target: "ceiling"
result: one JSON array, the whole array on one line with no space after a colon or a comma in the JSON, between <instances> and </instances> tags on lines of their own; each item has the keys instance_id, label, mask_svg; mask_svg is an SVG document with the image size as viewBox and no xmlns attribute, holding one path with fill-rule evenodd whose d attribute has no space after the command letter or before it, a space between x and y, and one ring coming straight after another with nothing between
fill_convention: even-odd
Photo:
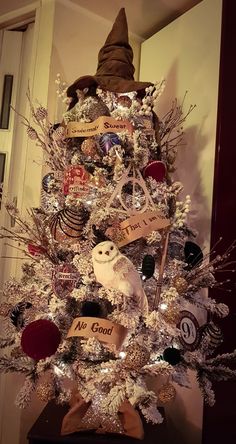
<instances>
[{"instance_id":1,"label":"ceiling","mask_svg":"<svg viewBox=\"0 0 236 444\"><path fill-rule=\"evenodd\" d=\"M71 2L93 13L98 15L111 22L113 22L120 8L125 6L129 27L129 32L132 33L141 40L145 40L179 16L203 0L55 0L55 2L61 2L68 5ZM0 16L9 12L28 5L35 0L0 0Z\"/></svg>"},{"instance_id":2,"label":"ceiling","mask_svg":"<svg viewBox=\"0 0 236 444\"><path fill-rule=\"evenodd\" d=\"M70 0L74 3L112 22L113 22L120 8L125 6L129 27L129 31L143 40L148 38L162 28L179 16L203 0Z\"/></svg>"}]
</instances>

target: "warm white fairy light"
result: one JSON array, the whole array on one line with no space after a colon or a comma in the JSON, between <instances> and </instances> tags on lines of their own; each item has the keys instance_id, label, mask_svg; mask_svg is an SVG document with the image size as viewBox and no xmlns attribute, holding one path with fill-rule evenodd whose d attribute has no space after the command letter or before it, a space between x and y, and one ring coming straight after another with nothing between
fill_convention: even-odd
<instances>
[{"instance_id":1,"label":"warm white fairy light","mask_svg":"<svg viewBox=\"0 0 236 444\"><path fill-rule=\"evenodd\" d=\"M57 376L61 377L60 376L64 375L64 373L58 366L54 365L53 370L54 368L54 372Z\"/></svg>"},{"instance_id":2,"label":"warm white fairy light","mask_svg":"<svg viewBox=\"0 0 236 444\"><path fill-rule=\"evenodd\" d=\"M160 305L160 309L161 311L165 311L167 309L168 305L165 303L161 303Z\"/></svg>"},{"instance_id":3,"label":"warm white fairy light","mask_svg":"<svg viewBox=\"0 0 236 444\"><path fill-rule=\"evenodd\" d=\"M126 353L122 351L119 353L119 357L122 359L124 359L126 357Z\"/></svg>"}]
</instances>

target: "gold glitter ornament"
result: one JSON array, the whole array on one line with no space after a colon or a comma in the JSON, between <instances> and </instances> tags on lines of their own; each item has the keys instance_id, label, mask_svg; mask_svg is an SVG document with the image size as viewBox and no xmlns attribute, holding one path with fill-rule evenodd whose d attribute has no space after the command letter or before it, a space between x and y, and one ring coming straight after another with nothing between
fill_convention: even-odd
<instances>
[{"instance_id":1,"label":"gold glitter ornament","mask_svg":"<svg viewBox=\"0 0 236 444\"><path fill-rule=\"evenodd\" d=\"M9 314L12 308L12 305L11 305L7 303L2 303L0 306L0 316L7 317Z\"/></svg>"},{"instance_id":2,"label":"gold glitter ornament","mask_svg":"<svg viewBox=\"0 0 236 444\"><path fill-rule=\"evenodd\" d=\"M43 402L47 402L54 398L55 396L55 391L54 386L52 381L48 381L39 384L36 389L36 393L40 401L41 400Z\"/></svg>"},{"instance_id":3,"label":"gold glitter ornament","mask_svg":"<svg viewBox=\"0 0 236 444\"><path fill-rule=\"evenodd\" d=\"M168 383L167 383L163 385L158 392L158 398L160 402L164 404L169 402L173 400L174 399L176 395L176 391L174 386L172 384Z\"/></svg>"},{"instance_id":4,"label":"gold glitter ornament","mask_svg":"<svg viewBox=\"0 0 236 444\"><path fill-rule=\"evenodd\" d=\"M148 349L147 348L142 346L137 343L133 343L135 344L130 344L126 349L126 356L123 360L123 366L131 370L136 370L140 369L145 365L148 363L150 357L150 353Z\"/></svg>"},{"instance_id":5,"label":"gold glitter ornament","mask_svg":"<svg viewBox=\"0 0 236 444\"><path fill-rule=\"evenodd\" d=\"M104 102L100 99L95 97L89 97L91 96L84 98L83 105L87 105L87 106L84 112L86 118L87 118L91 121L95 121L98 117L103 116L110 116L110 112L108 108Z\"/></svg>"},{"instance_id":6,"label":"gold glitter ornament","mask_svg":"<svg viewBox=\"0 0 236 444\"><path fill-rule=\"evenodd\" d=\"M81 145L81 149L82 153L86 156L88 160L92 160L97 161L101 160L101 157L99 153L99 148L97 143L94 139L90 138L84 140Z\"/></svg>"},{"instance_id":7,"label":"gold glitter ornament","mask_svg":"<svg viewBox=\"0 0 236 444\"><path fill-rule=\"evenodd\" d=\"M175 325L179 322L180 314L179 307L175 304L173 304L169 303L167 308L166 310L161 312L162 315L166 321L170 323Z\"/></svg>"},{"instance_id":8,"label":"gold glitter ornament","mask_svg":"<svg viewBox=\"0 0 236 444\"><path fill-rule=\"evenodd\" d=\"M173 281L173 285L176 289L179 294L185 293L187 291L188 287L188 283L185 278L184 278L180 276L176 276Z\"/></svg>"},{"instance_id":9,"label":"gold glitter ornament","mask_svg":"<svg viewBox=\"0 0 236 444\"><path fill-rule=\"evenodd\" d=\"M93 400L90 406L81 421L80 430L95 430L100 433L115 433L120 434L124 433L124 429L117 413L111 414L102 411L101 404L103 399L102 395L98 394L93 397Z\"/></svg>"}]
</instances>

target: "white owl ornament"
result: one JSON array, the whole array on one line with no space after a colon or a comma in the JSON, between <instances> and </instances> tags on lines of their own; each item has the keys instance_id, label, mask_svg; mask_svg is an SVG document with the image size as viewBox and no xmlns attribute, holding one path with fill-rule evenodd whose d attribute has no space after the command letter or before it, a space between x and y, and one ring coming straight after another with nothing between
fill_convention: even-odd
<instances>
[{"instance_id":1,"label":"white owl ornament","mask_svg":"<svg viewBox=\"0 0 236 444\"><path fill-rule=\"evenodd\" d=\"M104 241L95 246L92 251L92 259L95 276L98 282L108 289L115 289L129 297L134 297L138 302L141 312L145 317L148 313L148 301L142 286L142 282L138 272L131 261L126 256L122 255L116 245L111 241Z\"/></svg>"}]
</instances>

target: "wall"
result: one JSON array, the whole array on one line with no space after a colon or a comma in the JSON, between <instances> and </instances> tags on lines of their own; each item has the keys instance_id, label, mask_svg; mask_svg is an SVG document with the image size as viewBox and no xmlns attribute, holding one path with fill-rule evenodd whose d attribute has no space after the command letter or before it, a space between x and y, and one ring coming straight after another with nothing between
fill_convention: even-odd
<instances>
[{"instance_id":1,"label":"wall","mask_svg":"<svg viewBox=\"0 0 236 444\"><path fill-rule=\"evenodd\" d=\"M197 104L196 108L188 118L185 127L185 146L180 147L178 155L177 168L175 178L183 183L185 189L183 194L190 194L192 199L192 213L189 219L190 225L198 230L197 242L203 247L208 247L209 243L211 219L215 144L219 70L222 0L203 0L202 2L143 43L141 49L140 80L157 80L166 79L166 88L157 107L157 112L160 117L171 107L172 100L177 97L180 103L187 89L188 92L184 108L188 109L190 103ZM179 389L175 402L167 409L168 416L175 442L196 444L201 442L202 412L202 400L193 375L190 375L194 386L192 390Z\"/></svg>"},{"instance_id":2,"label":"wall","mask_svg":"<svg viewBox=\"0 0 236 444\"><path fill-rule=\"evenodd\" d=\"M32 3L33 3L34 0L7 0L9 1L2 0L0 3L0 16L4 14L8 13L19 8L27 6Z\"/></svg>"},{"instance_id":3,"label":"wall","mask_svg":"<svg viewBox=\"0 0 236 444\"><path fill-rule=\"evenodd\" d=\"M69 85L82 75L95 74L97 66L97 59L98 53L111 29L113 23L75 4L69 0L56 0L54 28L50 81L49 94L49 107L51 116L55 121L61 118L61 109L58 110L56 99L56 92L55 81L57 73L60 73L63 80ZM140 42L131 35L130 40L134 53L134 65L136 69L136 77L138 73L139 64ZM119 11L114 9L114 20Z\"/></svg>"},{"instance_id":4,"label":"wall","mask_svg":"<svg viewBox=\"0 0 236 444\"><path fill-rule=\"evenodd\" d=\"M142 44L140 78L144 80L166 79L166 88L162 96L157 110L160 117L170 108L171 102L176 96L180 102L187 90L188 92L185 102L185 110L192 103L198 105L188 118L185 127L186 137L185 141L186 145L180 148L178 158L178 176L184 184L187 194L191 194L194 204L193 208L196 213L192 217L191 223L195 225L199 232L199 240L200 244L209 239L210 227L215 140L219 69L221 14L222 0L204 0L199 4Z\"/></svg>"}]
</instances>

